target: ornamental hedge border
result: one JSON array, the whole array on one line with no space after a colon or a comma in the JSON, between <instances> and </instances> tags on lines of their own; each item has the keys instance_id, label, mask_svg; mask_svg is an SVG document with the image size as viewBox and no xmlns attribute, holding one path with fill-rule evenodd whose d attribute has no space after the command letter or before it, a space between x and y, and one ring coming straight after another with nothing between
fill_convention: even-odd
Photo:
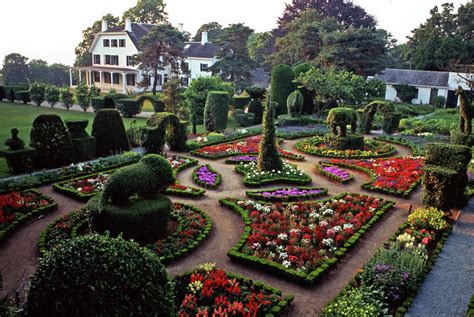
<instances>
[{"instance_id":1,"label":"ornamental hedge border","mask_svg":"<svg viewBox=\"0 0 474 317\"><path fill-rule=\"evenodd\" d=\"M353 154L355 155L339 154L323 154L320 150L316 148L306 149L303 148L303 144L306 142L310 142L312 147L315 144L310 140L321 137L313 137L311 138L307 138L297 142L296 145L296 149L301 152L308 154L326 158L334 158L357 159L362 159L379 158L391 156L396 153L396 148L388 144L384 144L390 147L390 151L376 155L361 155ZM378 143L382 143L384 142L374 141L367 139L364 141L366 146L370 147L372 152L375 147L373 143L377 142ZM317 144L324 143L324 140L320 139L322 141Z\"/></svg>"},{"instance_id":2,"label":"ornamental hedge border","mask_svg":"<svg viewBox=\"0 0 474 317\"><path fill-rule=\"evenodd\" d=\"M246 191L246 195L250 198L257 200L268 202L291 202L305 200L311 200L328 194L328 189L319 187L295 187L299 190L320 190L320 193L314 194L308 194L297 196L292 196L278 197L274 196L266 197L262 194L265 192L272 192L277 190L286 189L291 189L291 187L277 187L275 188L271 188L263 190L250 191Z\"/></svg>"},{"instance_id":3,"label":"ornamental hedge border","mask_svg":"<svg viewBox=\"0 0 474 317\"><path fill-rule=\"evenodd\" d=\"M331 268L337 264L338 260L344 257L348 250L354 247L360 238L391 208L395 205L396 202L384 200L385 204L375 212L372 218L365 224L344 243L344 247L337 251L334 258L326 259L320 267L308 274L303 273L293 269L289 269L280 264L269 261L242 253L239 251L244 245L251 232L251 222L245 210L228 199L219 199L220 204L230 209L236 213L241 215L245 225L243 235L238 243L228 251L228 256L235 261L244 264L248 264L273 273L281 277L292 281L296 283L311 286L323 277L328 271ZM341 199L346 195L351 194L345 193L337 196L318 201L322 203L333 200ZM367 195L360 195L367 197Z\"/></svg>"},{"instance_id":4,"label":"ornamental hedge border","mask_svg":"<svg viewBox=\"0 0 474 317\"><path fill-rule=\"evenodd\" d=\"M31 210L24 214L19 213L15 213L15 218L12 223L0 230L0 244L7 240L8 236L13 232L20 226L35 216L39 216L51 211L57 208L58 204L50 197L45 195L39 191L34 189L30 189L22 192L28 193L37 194L39 199L47 200L51 204L37 208Z\"/></svg>"},{"instance_id":5,"label":"ornamental hedge border","mask_svg":"<svg viewBox=\"0 0 474 317\"><path fill-rule=\"evenodd\" d=\"M289 184L300 185L306 185L311 184L312 180L310 176L303 172L303 175L299 177L288 176L275 174L266 179L258 181L252 181L247 179L247 175L248 173L247 168L247 164L240 164L235 167L235 171L240 174L244 176L243 182L245 186L250 187L259 187L265 185L277 183Z\"/></svg>"},{"instance_id":6,"label":"ornamental hedge border","mask_svg":"<svg viewBox=\"0 0 474 317\"><path fill-rule=\"evenodd\" d=\"M230 280L235 278L239 285L243 285L247 284L248 286L252 286L256 288L256 290L262 290L266 292L280 296L282 296L282 291L267 284L259 281L255 281L251 279L238 274L231 273L226 271L227 276ZM271 307L271 313L267 313L264 317L278 317L282 315L288 308L294 299L294 295L288 294L281 299L276 306ZM180 279L188 278L192 275L194 271L191 271L175 276L173 280L176 281Z\"/></svg>"},{"instance_id":7,"label":"ornamental hedge border","mask_svg":"<svg viewBox=\"0 0 474 317\"><path fill-rule=\"evenodd\" d=\"M199 142L192 140L187 141L186 144L191 151L191 152L201 148L206 146L219 145L217 144L227 143L242 139L253 136L258 135L262 133L261 129L257 131L251 131L246 133L242 133L231 137L224 137L224 139L208 142Z\"/></svg>"},{"instance_id":8,"label":"ornamental hedge border","mask_svg":"<svg viewBox=\"0 0 474 317\"><path fill-rule=\"evenodd\" d=\"M325 166L334 166L336 165L325 163L327 162L318 162L320 163L316 165L316 172L334 181L338 182L342 184L346 184L350 182L354 179L353 176L354 175L349 174L349 178L348 179L344 179L336 175L325 171L322 167Z\"/></svg>"},{"instance_id":9,"label":"ornamental hedge border","mask_svg":"<svg viewBox=\"0 0 474 317\"><path fill-rule=\"evenodd\" d=\"M39 253L41 257L49 251L47 244L51 242L47 239L53 240L54 238L56 244L61 243L67 239L72 239L80 235L79 230L88 224L90 216L89 211L84 208L82 209L71 213L65 216L58 218L47 226L45 230L41 233L38 244ZM209 235L212 228L212 220L205 212L193 206L180 203L175 203L174 205L179 205L184 209L192 210L201 216L206 220L206 226L202 228L202 232L192 239L189 239L188 243L178 250L173 252L168 255L159 257L162 263L166 264L184 257L196 249ZM69 228L69 232L64 232L57 234L57 236L50 237L50 235L54 233L56 226L62 222L65 218L74 221L72 225ZM183 225L180 223L176 231L165 239L177 238ZM180 217L173 212L171 218L179 222ZM154 250L156 243L152 243L144 247Z\"/></svg>"},{"instance_id":10,"label":"ornamental hedge border","mask_svg":"<svg viewBox=\"0 0 474 317\"><path fill-rule=\"evenodd\" d=\"M443 232L436 245L432 253L430 258L428 259L427 264L422 273L417 281L415 286L408 292L408 296L398 308L394 316L399 317L403 317L407 313L409 308L417 295L425 279L429 273L432 269L437 259L443 248L445 243L449 237L450 233L452 232L453 226L450 224L448 228ZM357 286L356 280L360 274L359 272L349 283L348 285L341 290L342 291L325 306L327 306L337 301L341 297L349 291ZM409 222L404 222L392 236L388 241L389 242L395 241L398 236L402 234L405 228L409 226Z\"/></svg>"},{"instance_id":11,"label":"ornamental hedge border","mask_svg":"<svg viewBox=\"0 0 474 317\"><path fill-rule=\"evenodd\" d=\"M398 190L380 188L372 186L371 183L375 182L377 177L373 171L369 169L365 169L365 168L354 165L347 164L341 163L330 163L330 165L333 165L351 169L360 171L369 175L371 181L362 184L362 188L370 191L382 193L392 195L403 198L408 198L412 192L422 181L422 176L418 181L414 183L405 191L396 191Z\"/></svg>"},{"instance_id":12,"label":"ornamental hedge border","mask_svg":"<svg viewBox=\"0 0 474 317\"><path fill-rule=\"evenodd\" d=\"M194 170L192 174L193 181L200 186L210 189L216 189L220 186L222 182L222 178L221 174L212 168L210 164L204 164L206 165L197 166ZM203 167L206 166L210 172L216 175L216 182L213 184L209 184L200 180L197 174L198 170L202 167Z\"/></svg>"},{"instance_id":13,"label":"ornamental hedge border","mask_svg":"<svg viewBox=\"0 0 474 317\"><path fill-rule=\"evenodd\" d=\"M165 193L166 194L187 198L196 198L204 196L204 195L206 191L205 190L187 186L188 188L192 188L194 191L189 192L185 190L181 190L176 188L168 188ZM176 180L176 184L180 185L178 181L177 175L183 170L196 165L198 164L198 160L192 158L181 156L176 157L179 159L181 158L190 160L191 161L187 163L182 165L175 169L173 169L173 176L174 176Z\"/></svg>"},{"instance_id":14,"label":"ornamental hedge border","mask_svg":"<svg viewBox=\"0 0 474 317\"><path fill-rule=\"evenodd\" d=\"M373 140L385 142L399 145L407 147L411 150L413 156L424 156L424 150L419 146L414 143L407 140L402 137L384 136L377 136L373 138Z\"/></svg>"}]
</instances>

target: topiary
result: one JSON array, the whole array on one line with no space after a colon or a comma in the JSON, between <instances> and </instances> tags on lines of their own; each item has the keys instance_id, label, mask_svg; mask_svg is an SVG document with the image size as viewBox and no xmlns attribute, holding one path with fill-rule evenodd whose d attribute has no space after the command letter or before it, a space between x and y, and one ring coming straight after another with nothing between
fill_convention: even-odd
<instances>
[{"instance_id":1,"label":"topiary","mask_svg":"<svg viewBox=\"0 0 474 317\"><path fill-rule=\"evenodd\" d=\"M300 91L296 90L290 94L287 99L288 116L289 114L291 118L292 117L300 117L302 114L303 107L304 103L304 99L303 96Z\"/></svg>"},{"instance_id":2,"label":"topiary","mask_svg":"<svg viewBox=\"0 0 474 317\"><path fill-rule=\"evenodd\" d=\"M67 127L72 139L72 143L75 150L76 157L78 161L82 161L89 160L95 157L96 141L94 137L90 137L85 130L89 122L88 120L66 120L65 123Z\"/></svg>"},{"instance_id":3,"label":"topiary","mask_svg":"<svg viewBox=\"0 0 474 317\"><path fill-rule=\"evenodd\" d=\"M298 89L301 93L303 96L304 100L303 109L302 113L305 115L309 115L313 114L314 110L314 106L313 95L306 87L299 87ZM297 65L293 67L294 74L296 79L302 74L303 74L311 70L312 68L311 64L310 64L306 62Z\"/></svg>"},{"instance_id":4,"label":"topiary","mask_svg":"<svg viewBox=\"0 0 474 317\"><path fill-rule=\"evenodd\" d=\"M128 151L130 148L124 125L123 120L118 111L114 109L101 109L96 114L93 123L92 130L92 134L96 139L96 156L101 157L109 156L118 152Z\"/></svg>"},{"instance_id":5,"label":"topiary","mask_svg":"<svg viewBox=\"0 0 474 317\"><path fill-rule=\"evenodd\" d=\"M60 96L60 92L59 88L54 85L47 85L45 89L45 99L51 107L52 108L59 102Z\"/></svg>"},{"instance_id":6,"label":"topiary","mask_svg":"<svg viewBox=\"0 0 474 317\"><path fill-rule=\"evenodd\" d=\"M142 136L144 141L143 145L147 152L148 153L161 153L165 144L167 142L171 150L181 152L186 151L187 147L186 145L187 137L187 122L178 120L180 119L175 114L166 112L160 112L152 115L146 122L147 127L142 130L143 132Z\"/></svg>"},{"instance_id":7,"label":"topiary","mask_svg":"<svg viewBox=\"0 0 474 317\"><path fill-rule=\"evenodd\" d=\"M225 130L227 126L227 118L229 109L229 105L230 101L228 92L220 91L210 91L208 94L204 111L204 124L207 131L212 132L221 132Z\"/></svg>"},{"instance_id":8,"label":"topiary","mask_svg":"<svg viewBox=\"0 0 474 317\"><path fill-rule=\"evenodd\" d=\"M254 116L254 124L258 124L262 123L263 111L264 111L263 106L261 101L257 99L252 99L250 103L249 104L247 111L248 114L253 114Z\"/></svg>"},{"instance_id":9,"label":"topiary","mask_svg":"<svg viewBox=\"0 0 474 317\"><path fill-rule=\"evenodd\" d=\"M262 138L259 145L259 153L257 161L257 167L259 171L281 171L283 168L283 163L280 157L277 146L276 141L276 136L274 122L273 104L270 99L265 106L264 116L263 123L263 129Z\"/></svg>"},{"instance_id":10,"label":"topiary","mask_svg":"<svg viewBox=\"0 0 474 317\"><path fill-rule=\"evenodd\" d=\"M245 96L235 96L233 97L234 105L234 110L243 110L249 103L251 99L252 98Z\"/></svg>"},{"instance_id":11,"label":"topiary","mask_svg":"<svg viewBox=\"0 0 474 317\"><path fill-rule=\"evenodd\" d=\"M1 86L0 84L0 101L1 101L6 98L6 93L5 86Z\"/></svg>"},{"instance_id":12,"label":"topiary","mask_svg":"<svg viewBox=\"0 0 474 317\"><path fill-rule=\"evenodd\" d=\"M97 96L99 97L95 97L91 98L91 105L94 111L95 112L99 111L97 110L104 109L105 107L105 98L101 96Z\"/></svg>"},{"instance_id":13,"label":"topiary","mask_svg":"<svg viewBox=\"0 0 474 317\"><path fill-rule=\"evenodd\" d=\"M241 109L237 109L235 110L234 111L234 117L237 124L241 127L247 127L251 126L255 124L255 114L251 113L246 113L242 110Z\"/></svg>"},{"instance_id":14,"label":"topiary","mask_svg":"<svg viewBox=\"0 0 474 317\"><path fill-rule=\"evenodd\" d=\"M116 103L117 109L121 112L123 116L127 118L131 118L137 115L142 112L141 103L134 99L120 99L116 101Z\"/></svg>"},{"instance_id":15,"label":"topiary","mask_svg":"<svg viewBox=\"0 0 474 317\"><path fill-rule=\"evenodd\" d=\"M401 114L396 112L385 112L383 118L382 129L384 133L389 135L394 133L397 129L398 130L401 118Z\"/></svg>"},{"instance_id":16,"label":"topiary","mask_svg":"<svg viewBox=\"0 0 474 317\"><path fill-rule=\"evenodd\" d=\"M357 125L357 115L354 109L348 108L334 108L330 110L326 121L332 131L333 135L336 136L345 137L346 135L347 125L351 125L351 133L355 134Z\"/></svg>"},{"instance_id":17,"label":"topiary","mask_svg":"<svg viewBox=\"0 0 474 317\"><path fill-rule=\"evenodd\" d=\"M14 128L12 129L11 130L11 138L6 140L4 144L7 146L8 146L9 150L15 151L18 150L24 149L25 144L23 140L18 137L19 131L18 129Z\"/></svg>"},{"instance_id":18,"label":"topiary","mask_svg":"<svg viewBox=\"0 0 474 317\"><path fill-rule=\"evenodd\" d=\"M69 164L75 160L73 153L74 152L70 136L65 127L61 119L58 115L48 114L40 115L34 120L30 135L30 146L37 150L36 161L36 166L39 168L54 168L64 166Z\"/></svg>"},{"instance_id":19,"label":"topiary","mask_svg":"<svg viewBox=\"0 0 474 317\"><path fill-rule=\"evenodd\" d=\"M71 91L69 87L67 87L60 90L60 101L63 107L67 109L65 110L68 110L73 106L74 102L74 95L72 91Z\"/></svg>"},{"instance_id":20,"label":"topiary","mask_svg":"<svg viewBox=\"0 0 474 317\"><path fill-rule=\"evenodd\" d=\"M437 96L433 98L433 105L434 105L436 109L440 109L445 107L446 103L446 98L442 96Z\"/></svg>"},{"instance_id":21,"label":"topiary","mask_svg":"<svg viewBox=\"0 0 474 317\"><path fill-rule=\"evenodd\" d=\"M471 146L474 142L473 141L473 137L470 135L465 134L461 132L458 129L454 129L450 131L450 142L451 144L455 144L467 146Z\"/></svg>"},{"instance_id":22,"label":"topiary","mask_svg":"<svg viewBox=\"0 0 474 317\"><path fill-rule=\"evenodd\" d=\"M21 101L25 104L26 104L31 101L30 94L30 92L28 91L16 91L15 94L15 98L20 101Z\"/></svg>"},{"instance_id":23,"label":"topiary","mask_svg":"<svg viewBox=\"0 0 474 317\"><path fill-rule=\"evenodd\" d=\"M145 101L149 101L152 105L154 110L154 112L164 112L165 108L165 103L161 100L159 96L153 96L144 95L146 96L141 96L141 97L137 99L137 101L139 104L141 109L143 109L143 105Z\"/></svg>"},{"instance_id":24,"label":"topiary","mask_svg":"<svg viewBox=\"0 0 474 317\"><path fill-rule=\"evenodd\" d=\"M289 94L295 90L294 78L295 79L293 71L289 66L284 64L281 64L273 68L272 72L271 81L271 93L274 99L274 102L278 103L278 107L275 108L276 115L286 114L287 110L285 106Z\"/></svg>"},{"instance_id":25,"label":"topiary","mask_svg":"<svg viewBox=\"0 0 474 317\"><path fill-rule=\"evenodd\" d=\"M38 106L39 106L44 102L45 98L45 85L40 83L36 83L36 82L30 86L29 91L31 100Z\"/></svg>"},{"instance_id":26,"label":"topiary","mask_svg":"<svg viewBox=\"0 0 474 317\"><path fill-rule=\"evenodd\" d=\"M152 252L140 247L137 243L95 234L91 234L73 239L55 248L41 259L36 272L32 279L27 301L24 310L24 316L174 316L173 290L166 269Z\"/></svg>"},{"instance_id":27,"label":"topiary","mask_svg":"<svg viewBox=\"0 0 474 317\"><path fill-rule=\"evenodd\" d=\"M126 95L118 93L108 93L104 98L104 108L109 109L116 109L117 107L117 101L123 99L127 99L130 97Z\"/></svg>"}]
</instances>

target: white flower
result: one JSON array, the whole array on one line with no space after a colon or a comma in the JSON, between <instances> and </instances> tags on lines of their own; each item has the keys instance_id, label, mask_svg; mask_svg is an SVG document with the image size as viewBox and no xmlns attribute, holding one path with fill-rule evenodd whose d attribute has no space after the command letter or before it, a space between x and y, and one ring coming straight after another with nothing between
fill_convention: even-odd
<instances>
[{"instance_id":1,"label":"white flower","mask_svg":"<svg viewBox=\"0 0 474 317\"><path fill-rule=\"evenodd\" d=\"M197 140L197 142L202 142L202 137L198 137Z\"/></svg>"},{"instance_id":2,"label":"white flower","mask_svg":"<svg viewBox=\"0 0 474 317\"><path fill-rule=\"evenodd\" d=\"M309 224L308 227L311 231L312 230L315 228L315 224Z\"/></svg>"},{"instance_id":3,"label":"white flower","mask_svg":"<svg viewBox=\"0 0 474 317\"><path fill-rule=\"evenodd\" d=\"M283 252L279 254L279 257L282 259L287 259L288 258L288 254L284 252Z\"/></svg>"},{"instance_id":4,"label":"white flower","mask_svg":"<svg viewBox=\"0 0 474 317\"><path fill-rule=\"evenodd\" d=\"M331 209L325 209L323 212L323 214L324 216L333 215L334 211Z\"/></svg>"},{"instance_id":5,"label":"white flower","mask_svg":"<svg viewBox=\"0 0 474 317\"><path fill-rule=\"evenodd\" d=\"M282 265L286 267L287 268L291 266L291 262L286 260L282 262Z\"/></svg>"},{"instance_id":6,"label":"white flower","mask_svg":"<svg viewBox=\"0 0 474 317\"><path fill-rule=\"evenodd\" d=\"M285 239L286 241L288 237L287 234L281 233L283 234L279 234L277 237L280 239L285 241Z\"/></svg>"},{"instance_id":7,"label":"white flower","mask_svg":"<svg viewBox=\"0 0 474 317\"><path fill-rule=\"evenodd\" d=\"M334 242L332 238L327 238L329 239L323 239L322 242L325 246L332 246L333 242Z\"/></svg>"},{"instance_id":8,"label":"white flower","mask_svg":"<svg viewBox=\"0 0 474 317\"><path fill-rule=\"evenodd\" d=\"M342 230L341 226L335 226L331 229L336 233L337 233L341 231Z\"/></svg>"},{"instance_id":9,"label":"white flower","mask_svg":"<svg viewBox=\"0 0 474 317\"><path fill-rule=\"evenodd\" d=\"M353 225L351 223L347 223L343 225L343 229L352 229L353 227Z\"/></svg>"},{"instance_id":10,"label":"white flower","mask_svg":"<svg viewBox=\"0 0 474 317\"><path fill-rule=\"evenodd\" d=\"M261 248L261 244L259 243L253 243L252 248L252 249L259 250Z\"/></svg>"},{"instance_id":11,"label":"white flower","mask_svg":"<svg viewBox=\"0 0 474 317\"><path fill-rule=\"evenodd\" d=\"M321 226L325 227L328 226L328 222L326 221L321 221L320 223L320 227Z\"/></svg>"}]
</instances>

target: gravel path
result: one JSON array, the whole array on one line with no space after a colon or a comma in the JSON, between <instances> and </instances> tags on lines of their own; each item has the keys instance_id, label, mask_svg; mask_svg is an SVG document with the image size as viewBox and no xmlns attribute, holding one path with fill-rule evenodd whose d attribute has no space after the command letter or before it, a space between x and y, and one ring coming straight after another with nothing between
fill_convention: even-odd
<instances>
[{"instance_id":1,"label":"gravel path","mask_svg":"<svg viewBox=\"0 0 474 317\"><path fill-rule=\"evenodd\" d=\"M407 315L411 317L442 317L446 316L453 317L465 317L470 297L474 294L474 200L471 200L469 204L462 213L455 225L452 233L446 242L444 247L434 267L425 280Z\"/></svg>"}]
</instances>

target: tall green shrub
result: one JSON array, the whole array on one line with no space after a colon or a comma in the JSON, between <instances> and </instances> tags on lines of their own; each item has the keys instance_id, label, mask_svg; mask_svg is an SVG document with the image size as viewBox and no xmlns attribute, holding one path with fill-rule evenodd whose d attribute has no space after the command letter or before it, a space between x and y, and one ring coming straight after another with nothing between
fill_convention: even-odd
<instances>
[{"instance_id":1,"label":"tall green shrub","mask_svg":"<svg viewBox=\"0 0 474 317\"><path fill-rule=\"evenodd\" d=\"M271 101L266 102L263 118L263 131L262 138L259 145L259 153L257 163L258 170L263 171L280 171L283 167L283 163L280 157L277 146L276 141L276 136L274 122L274 118L273 105Z\"/></svg>"},{"instance_id":2,"label":"tall green shrub","mask_svg":"<svg viewBox=\"0 0 474 317\"><path fill-rule=\"evenodd\" d=\"M76 91L76 95L77 101L79 105L83 110L86 113L90 105L91 100L91 96L87 86L86 85L81 83L77 86Z\"/></svg>"},{"instance_id":3,"label":"tall green shrub","mask_svg":"<svg viewBox=\"0 0 474 317\"><path fill-rule=\"evenodd\" d=\"M204 123L207 131L212 132L221 132L225 130L227 126L227 119L229 108L230 98L228 92L218 91L210 91L208 94L204 111Z\"/></svg>"},{"instance_id":4,"label":"tall green shrub","mask_svg":"<svg viewBox=\"0 0 474 317\"><path fill-rule=\"evenodd\" d=\"M38 106L39 106L44 102L45 98L45 85L40 83L33 83L30 87L29 92L30 90L30 97L33 102Z\"/></svg>"},{"instance_id":5,"label":"tall green shrub","mask_svg":"<svg viewBox=\"0 0 474 317\"><path fill-rule=\"evenodd\" d=\"M273 68L272 72L271 83L271 93L273 97L275 102L278 104L278 108L274 109L277 115L287 114L286 103L287 99L291 92L295 91L295 86L294 81L295 77L293 71L289 66L284 64L281 64Z\"/></svg>"},{"instance_id":6,"label":"tall green shrub","mask_svg":"<svg viewBox=\"0 0 474 317\"><path fill-rule=\"evenodd\" d=\"M303 107L302 114L306 115L310 115L313 114L314 110L314 106L313 95L306 87L302 86L297 82L296 85L299 86L298 89L301 93L303 95L304 101ZM306 62L297 65L293 67L294 75L295 75L295 79L299 78L301 74L303 74L311 70L312 68L311 64L310 64Z\"/></svg>"},{"instance_id":7,"label":"tall green shrub","mask_svg":"<svg viewBox=\"0 0 474 317\"><path fill-rule=\"evenodd\" d=\"M288 113L291 117L300 117L302 114L304 102L304 98L300 91L296 90L290 94L287 99L287 103Z\"/></svg>"},{"instance_id":8,"label":"tall green shrub","mask_svg":"<svg viewBox=\"0 0 474 317\"><path fill-rule=\"evenodd\" d=\"M48 103L51 107L52 108L59 102L60 96L60 91L58 87L54 85L48 85L45 90L45 98Z\"/></svg>"},{"instance_id":9,"label":"tall green shrub","mask_svg":"<svg viewBox=\"0 0 474 317\"><path fill-rule=\"evenodd\" d=\"M63 107L67 109L65 110L68 110L73 106L74 102L74 95L72 91L71 91L69 87L67 87L60 90L60 101Z\"/></svg>"},{"instance_id":10,"label":"tall green shrub","mask_svg":"<svg viewBox=\"0 0 474 317\"><path fill-rule=\"evenodd\" d=\"M174 316L173 290L166 269L161 263L156 255L134 242L126 241L121 238L111 238L107 236L94 234L79 237L55 248L40 261L37 271L32 279L27 301L24 311L24 316Z\"/></svg>"},{"instance_id":11,"label":"tall green shrub","mask_svg":"<svg viewBox=\"0 0 474 317\"><path fill-rule=\"evenodd\" d=\"M109 156L118 152L128 151L130 148L123 120L118 111L114 109L101 109L96 114L93 123L92 130L92 134L96 139L96 156L101 157Z\"/></svg>"}]
</instances>

